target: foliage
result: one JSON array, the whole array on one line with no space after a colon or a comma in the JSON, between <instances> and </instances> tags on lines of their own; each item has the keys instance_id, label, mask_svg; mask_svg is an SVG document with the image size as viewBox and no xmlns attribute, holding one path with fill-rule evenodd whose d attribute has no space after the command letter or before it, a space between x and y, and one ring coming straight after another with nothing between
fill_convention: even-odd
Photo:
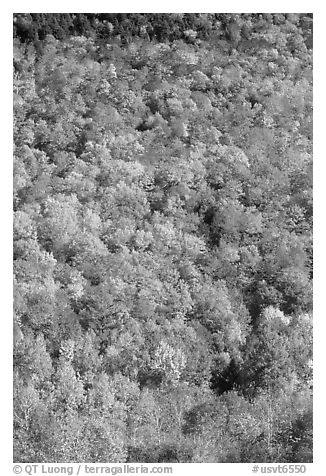
<instances>
[{"instance_id":1,"label":"foliage","mask_svg":"<svg viewBox=\"0 0 326 476\"><path fill-rule=\"evenodd\" d=\"M16 461L161 462L309 462L312 458L311 368L312 364L312 17L308 14L15 14L14 19L14 358L14 448Z\"/></svg>"}]
</instances>

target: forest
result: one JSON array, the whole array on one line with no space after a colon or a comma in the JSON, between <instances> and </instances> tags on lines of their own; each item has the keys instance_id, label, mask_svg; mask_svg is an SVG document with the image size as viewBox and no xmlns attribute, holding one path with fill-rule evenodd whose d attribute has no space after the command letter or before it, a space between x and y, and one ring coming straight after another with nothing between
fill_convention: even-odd
<instances>
[{"instance_id":1,"label":"forest","mask_svg":"<svg viewBox=\"0 0 326 476\"><path fill-rule=\"evenodd\" d=\"M312 14L84 14L16 13L13 18L14 174L13 178L14 300L14 462L179 463L312 462L312 235L313 213L312 186Z\"/></svg>"}]
</instances>

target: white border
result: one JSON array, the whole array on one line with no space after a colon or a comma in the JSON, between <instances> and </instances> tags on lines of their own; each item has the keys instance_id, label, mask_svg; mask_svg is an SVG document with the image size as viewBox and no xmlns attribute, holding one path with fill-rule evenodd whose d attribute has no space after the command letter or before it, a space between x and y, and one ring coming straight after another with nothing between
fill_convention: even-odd
<instances>
[{"instance_id":1,"label":"white border","mask_svg":"<svg viewBox=\"0 0 326 476\"><path fill-rule=\"evenodd\" d=\"M1 25L0 32L2 69L1 76L2 107L1 136L2 146L0 184L0 191L2 227L0 255L1 271L1 313L3 329L1 335L0 356L2 389L1 394L1 462L5 463L6 468L0 473L12 475L12 320L12 159L12 14L20 12L130 12L157 12L161 13L176 12L268 12L314 12L314 195L314 255L315 261L314 292L314 374L315 378L314 417L314 463L308 467L307 474L321 475L326 473L325 442L325 384L326 374L324 366L325 330L325 318L322 311L324 307L325 254L326 242L325 237L326 203L325 168L326 158L324 153L325 94L326 80L325 67L326 61L325 20L323 3L315 1L276 1L267 3L252 1L243 3L234 1L190 3L184 0L176 2L168 0L161 3L119 1L115 9L110 2L96 1L89 2L73 1L60 1L55 2L27 1L15 1L1 8ZM198 470L213 474L250 474L252 465L242 464L210 465L193 465L174 465L174 474L195 474Z\"/></svg>"}]
</instances>

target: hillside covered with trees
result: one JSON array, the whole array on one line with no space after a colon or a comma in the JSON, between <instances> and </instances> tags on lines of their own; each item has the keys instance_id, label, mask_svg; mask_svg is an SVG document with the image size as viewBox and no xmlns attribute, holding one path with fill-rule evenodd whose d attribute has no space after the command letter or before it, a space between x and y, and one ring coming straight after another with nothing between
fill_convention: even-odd
<instances>
[{"instance_id":1,"label":"hillside covered with trees","mask_svg":"<svg viewBox=\"0 0 326 476\"><path fill-rule=\"evenodd\" d=\"M14 448L15 462L312 462L312 14L14 14Z\"/></svg>"}]
</instances>

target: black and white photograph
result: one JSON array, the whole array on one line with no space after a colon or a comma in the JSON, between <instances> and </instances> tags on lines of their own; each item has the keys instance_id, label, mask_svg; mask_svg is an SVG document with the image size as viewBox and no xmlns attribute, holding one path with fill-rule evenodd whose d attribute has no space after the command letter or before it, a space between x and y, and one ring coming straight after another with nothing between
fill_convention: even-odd
<instances>
[{"instance_id":1,"label":"black and white photograph","mask_svg":"<svg viewBox=\"0 0 326 476\"><path fill-rule=\"evenodd\" d=\"M313 20L307 1L307 13L18 13L12 14L13 50L13 410L13 462L25 475L28 462L39 466L52 463L52 473L65 464L132 465L168 468L171 463L249 463L254 475L281 464L301 475L313 460L313 348L312 321L313 299ZM119 3L107 9L119 9Z\"/></svg>"}]
</instances>

